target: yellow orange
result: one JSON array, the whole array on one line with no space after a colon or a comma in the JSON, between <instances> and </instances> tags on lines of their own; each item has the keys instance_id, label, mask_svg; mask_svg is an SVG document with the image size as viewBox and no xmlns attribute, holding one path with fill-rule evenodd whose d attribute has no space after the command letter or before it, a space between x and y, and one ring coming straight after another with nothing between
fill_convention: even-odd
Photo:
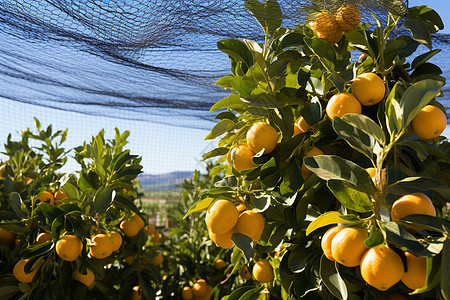
<instances>
[{"instance_id":1,"label":"yellow orange","mask_svg":"<svg viewBox=\"0 0 450 300\"><path fill-rule=\"evenodd\" d=\"M63 191L61 190L57 190L59 191L56 191L54 195L55 201L55 205L59 205L61 204L61 200L68 198L67 194Z\"/></svg>"},{"instance_id":2,"label":"yellow orange","mask_svg":"<svg viewBox=\"0 0 450 300\"><path fill-rule=\"evenodd\" d=\"M361 104L354 95L349 93L344 92L342 93L338 93L331 97L327 104L326 108L326 112L330 120L332 120L336 117L341 117L348 113L353 113L360 114L362 109Z\"/></svg>"},{"instance_id":3,"label":"yellow orange","mask_svg":"<svg viewBox=\"0 0 450 300\"><path fill-rule=\"evenodd\" d=\"M246 280L250 280L252 276L248 269L246 265L244 265L241 270L240 274L242 278Z\"/></svg>"},{"instance_id":4,"label":"yellow orange","mask_svg":"<svg viewBox=\"0 0 450 300\"><path fill-rule=\"evenodd\" d=\"M227 161L229 166L231 166L231 163L234 155L233 165L234 169L236 169L238 172L242 170L249 169L256 167L257 166L253 163L252 158L255 154L255 152L249 148L246 144L240 144L232 147L229 151L227 155Z\"/></svg>"},{"instance_id":5,"label":"yellow orange","mask_svg":"<svg viewBox=\"0 0 450 300\"><path fill-rule=\"evenodd\" d=\"M324 155L324 154L319 148L315 147L314 146L311 150L305 153L304 158L309 157L311 157L319 155ZM301 171L302 178L306 180L313 172L307 168L303 162L302 161Z\"/></svg>"},{"instance_id":6,"label":"yellow orange","mask_svg":"<svg viewBox=\"0 0 450 300\"><path fill-rule=\"evenodd\" d=\"M273 268L270 263L268 259L264 259L255 263L252 272L253 277L259 282L264 283L270 282L274 279L274 275Z\"/></svg>"},{"instance_id":7,"label":"yellow orange","mask_svg":"<svg viewBox=\"0 0 450 300\"><path fill-rule=\"evenodd\" d=\"M218 200L211 205L207 211L205 219L206 224L208 228L212 233L217 234L223 234L231 231L238 221L239 215L238 211L232 202L225 200Z\"/></svg>"},{"instance_id":8,"label":"yellow orange","mask_svg":"<svg viewBox=\"0 0 450 300\"><path fill-rule=\"evenodd\" d=\"M93 237L91 241L90 252L91 256L98 259L103 259L111 255L113 251L114 247L114 246L113 242L111 238L105 234L98 234Z\"/></svg>"},{"instance_id":9,"label":"yellow orange","mask_svg":"<svg viewBox=\"0 0 450 300\"><path fill-rule=\"evenodd\" d=\"M353 80L352 87L352 93L361 104L367 106L371 106L376 104L382 101L385 95L385 85L383 81L377 74L373 73L364 73L359 75Z\"/></svg>"},{"instance_id":10,"label":"yellow orange","mask_svg":"<svg viewBox=\"0 0 450 300\"><path fill-rule=\"evenodd\" d=\"M52 193L48 191L45 191L36 197L36 201L47 202L49 202L51 204L55 204L55 200L53 195Z\"/></svg>"},{"instance_id":11,"label":"yellow orange","mask_svg":"<svg viewBox=\"0 0 450 300\"><path fill-rule=\"evenodd\" d=\"M130 296L131 300L141 300L142 298L142 293L139 286L134 286L132 289L131 298Z\"/></svg>"},{"instance_id":12,"label":"yellow orange","mask_svg":"<svg viewBox=\"0 0 450 300\"><path fill-rule=\"evenodd\" d=\"M40 267L40 266L37 267L29 273L25 273L24 266L28 263L29 259L20 259L15 265L13 269L13 274L14 276L19 282L24 283L31 283L33 279Z\"/></svg>"},{"instance_id":13,"label":"yellow orange","mask_svg":"<svg viewBox=\"0 0 450 300\"><path fill-rule=\"evenodd\" d=\"M66 261L74 261L78 258L82 251L83 247L83 245L81 241L78 237L74 235L66 234L60 239L56 242L56 251L59 257Z\"/></svg>"},{"instance_id":14,"label":"yellow orange","mask_svg":"<svg viewBox=\"0 0 450 300\"><path fill-rule=\"evenodd\" d=\"M138 224L139 228L139 229L143 228L145 224L143 220L139 215L135 214L134 214L131 219L132 220L136 222Z\"/></svg>"},{"instance_id":15,"label":"yellow orange","mask_svg":"<svg viewBox=\"0 0 450 300\"><path fill-rule=\"evenodd\" d=\"M421 139L432 139L440 136L445 129L447 125L447 119L445 113L437 107L432 105L427 105L420 110L416 116L412 121L412 128L417 137Z\"/></svg>"},{"instance_id":16,"label":"yellow orange","mask_svg":"<svg viewBox=\"0 0 450 300\"><path fill-rule=\"evenodd\" d=\"M370 285L382 291L385 291L400 281L404 273L404 267L401 259L394 250L393 250L386 245L382 245L375 248L372 248L366 252L361 260L360 269L363 279Z\"/></svg>"},{"instance_id":17,"label":"yellow orange","mask_svg":"<svg viewBox=\"0 0 450 300\"><path fill-rule=\"evenodd\" d=\"M242 212L246 210L247 208L245 204L243 203L241 203L236 206L236 207L238 211L238 212Z\"/></svg>"},{"instance_id":18,"label":"yellow orange","mask_svg":"<svg viewBox=\"0 0 450 300\"><path fill-rule=\"evenodd\" d=\"M112 231L110 232L111 236L110 237L112 241L113 245L113 251L117 251L119 249L122 244L122 237L118 232Z\"/></svg>"},{"instance_id":19,"label":"yellow orange","mask_svg":"<svg viewBox=\"0 0 450 300\"><path fill-rule=\"evenodd\" d=\"M94 274L90 269L86 268L86 274L82 274L77 270L75 270L72 274L72 279L80 282L89 287L90 286L92 285L95 279L95 275Z\"/></svg>"},{"instance_id":20,"label":"yellow orange","mask_svg":"<svg viewBox=\"0 0 450 300\"><path fill-rule=\"evenodd\" d=\"M156 229L154 224L149 224L146 229L144 229L145 234L148 236L148 235L152 235L154 234Z\"/></svg>"},{"instance_id":21,"label":"yellow orange","mask_svg":"<svg viewBox=\"0 0 450 300\"><path fill-rule=\"evenodd\" d=\"M156 244L160 242L162 235L159 231L155 231L153 235L151 235L151 237L152 239L151 238L152 243Z\"/></svg>"},{"instance_id":22,"label":"yellow orange","mask_svg":"<svg viewBox=\"0 0 450 300\"><path fill-rule=\"evenodd\" d=\"M332 240L331 245L331 253L333 258L339 263L345 266L350 267L354 267L359 265L362 257L367 250L364 244L365 239L368 237L368 233L365 229L357 227L345 227L336 234Z\"/></svg>"},{"instance_id":23,"label":"yellow orange","mask_svg":"<svg viewBox=\"0 0 450 300\"><path fill-rule=\"evenodd\" d=\"M323 11L315 15L313 20L308 23L308 25L318 37L327 40L330 44L334 44L338 42L341 38L343 34L343 30L340 28L338 23L334 16L327 11Z\"/></svg>"},{"instance_id":24,"label":"yellow orange","mask_svg":"<svg viewBox=\"0 0 450 300\"><path fill-rule=\"evenodd\" d=\"M422 193L411 193L403 196L394 202L391 209L391 216L393 221L396 221L400 219L409 215L416 214L421 214L433 216L436 216L436 211L434 205L429 197ZM410 228L417 229L415 226L410 226L408 225Z\"/></svg>"},{"instance_id":25,"label":"yellow orange","mask_svg":"<svg viewBox=\"0 0 450 300\"><path fill-rule=\"evenodd\" d=\"M194 285L192 289L192 291L195 297L197 298L197 297L206 295L208 292L208 286L205 280L203 279L199 279Z\"/></svg>"},{"instance_id":26,"label":"yellow orange","mask_svg":"<svg viewBox=\"0 0 450 300\"><path fill-rule=\"evenodd\" d=\"M15 235L11 232L8 230L1 228L0 229L0 242L1 242L7 245L13 245L15 241Z\"/></svg>"},{"instance_id":27,"label":"yellow orange","mask_svg":"<svg viewBox=\"0 0 450 300\"><path fill-rule=\"evenodd\" d=\"M184 288L183 286L182 293L182 299L186 300L190 300L193 299L194 295L191 287L187 286L185 286Z\"/></svg>"},{"instance_id":28,"label":"yellow orange","mask_svg":"<svg viewBox=\"0 0 450 300\"><path fill-rule=\"evenodd\" d=\"M336 21L337 21L340 28L341 29L346 32L350 32L354 30L359 23L361 17L360 15L357 7L351 4L346 4L348 5L344 5L339 8L336 14Z\"/></svg>"},{"instance_id":29,"label":"yellow orange","mask_svg":"<svg viewBox=\"0 0 450 300\"><path fill-rule=\"evenodd\" d=\"M241 233L251 238L255 242L259 240L263 232L265 224L265 220L262 214L254 211L249 210L240 214L237 222L234 228L235 232Z\"/></svg>"},{"instance_id":30,"label":"yellow orange","mask_svg":"<svg viewBox=\"0 0 450 300\"><path fill-rule=\"evenodd\" d=\"M234 244L232 240L231 239L233 232L233 230L230 231L223 234L216 234L212 233L209 229L209 236L211 240L215 243L217 247L221 247L222 248L227 249L231 248Z\"/></svg>"},{"instance_id":31,"label":"yellow orange","mask_svg":"<svg viewBox=\"0 0 450 300\"><path fill-rule=\"evenodd\" d=\"M215 269L220 270L226 267L227 264L226 263L223 259L217 259L214 264Z\"/></svg>"},{"instance_id":32,"label":"yellow orange","mask_svg":"<svg viewBox=\"0 0 450 300\"><path fill-rule=\"evenodd\" d=\"M161 265L163 263L164 259L163 255L160 253L158 253L153 259L153 264L159 266L157 265Z\"/></svg>"},{"instance_id":33,"label":"yellow orange","mask_svg":"<svg viewBox=\"0 0 450 300\"><path fill-rule=\"evenodd\" d=\"M321 242L321 247L323 251L325 256L331 261L335 261L335 260L332 255L331 244L333 239L336 235L338 233L343 229L346 227L340 226L336 226L331 228L323 235Z\"/></svg>"},{"instance_id":34,"label":"yellow orange","mask_svg":"<svg viewBox=\"0 0 450 300\"><path fill-rule=\"evenodd\" d=\"M296 121L294 125L294 136L301 133L307 132L311 127L301 115Z\"/></svg>"},{"instance_id":35,"label":"yellow orange","mask_svg":"<svg viewBox=\"0 0 450 300\"><path fill-rule=\"evenodd\" d=\"M48 232L43 232L39 234L36 239L36 243L34 244L38 245L52 240L52 234Z\"/></svg>"},{"instance_id":36,"label":"yellow orange","mask_svg":"<svg viewBox=\"0 0 450 300\"><path fill-rule=\"evenodd\" d=\"M120 223L120 227L125 236L129 237L133 237L134 236L138 233L140 229L139 225L136 221L132 220L124 220Z\"/></svg>"},{"instance_id":37,"label":"yellow orange","mask_svg":"<svg viewBox=\"0 0 450 300\"><path fill-rule=\"evenodd\" d=\"M278 134L275 128L273 128L270 124L263 122L259 122L254 124L247 133L247 144L250 149L256 153L260 152L264 147L264 154L272 152L275 148L277 144L278 140Z\"/></svg>"},{"instance_id":38,"label":"yellow orange","mask_svg":"<svg viewBox=\"0 0 450 300\"><path fill-rule=\"evenodd\" d=\"M406 286L413 290L423 288L426 282L427 272L427 266L425 257L418 257L408 252L404 252L407 260L407 272L405 272L401 280Z\"/></svg>"}]
</instances>

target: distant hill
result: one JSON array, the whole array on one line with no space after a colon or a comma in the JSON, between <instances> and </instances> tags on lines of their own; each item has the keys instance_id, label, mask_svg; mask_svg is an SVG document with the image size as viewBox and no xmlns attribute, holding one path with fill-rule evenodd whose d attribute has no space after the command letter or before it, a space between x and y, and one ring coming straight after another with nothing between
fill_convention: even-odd
<instances>
[{"instance_id":1,"label":"distant hill","mask_svg":"<svg viewBox=\"0 0 450 300\"><path fill-rule=\"evenodd\" d=\"M193 173L192 171L176 171L170 173L154 175L150 174L140 174L137 178L139 181L143 192L156 191L160 191L179 190L179 188L175 186L181 184L184 180L192 177Z\"/></svg>"}]
</instances>

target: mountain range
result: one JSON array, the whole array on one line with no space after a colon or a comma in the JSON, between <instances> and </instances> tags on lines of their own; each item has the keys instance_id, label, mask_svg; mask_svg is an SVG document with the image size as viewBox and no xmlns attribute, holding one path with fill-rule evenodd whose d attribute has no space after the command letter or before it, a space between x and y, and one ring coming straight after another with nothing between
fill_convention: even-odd
<instances>
[{"instance_id":1,"label":"mountain range","mask_svg":"<svg viewBox=\"0 0 450 300\"><path fill-rule=\"evenodd\" d=\"M184 180L192 177L194 171L176 171L168 173L152 175L154 174L140 174L137 178L141 186L141 189L143 192L158 191L181 190L177 185L181 184Z\"/></svg>"}]
</instances>

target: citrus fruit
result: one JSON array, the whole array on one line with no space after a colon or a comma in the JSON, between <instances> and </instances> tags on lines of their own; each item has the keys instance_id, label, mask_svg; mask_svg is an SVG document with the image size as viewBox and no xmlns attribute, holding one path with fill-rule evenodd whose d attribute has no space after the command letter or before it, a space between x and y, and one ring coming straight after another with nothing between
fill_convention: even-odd
<instances>
[{"instance_id":1,"label":"citrus fruit","mask_svg":"<svg viewBox=\"0 0 450 300\"><path fill-rule=\"evenodd\" d=\"M206 295L208 291L208 287L206 281L203 279L199 279L194 285L192 289L193 294L197 297Z\"/></svg>"},{"instance_id":2,"label":"citrus fruit","mask_svg":"<svg viewBox=\"0 0 450 300\"><path fill-rule=\"evenodd\" d=\"M38 245L48 241L51 241L52 239L52 234L47 232L43 232L39 234L36 239L36 243L34 244Z\"/></svg>"},{"instance_id":3,"label":"citrus fruit","mask_svg":"<svg viewBox=\"0 0 450 300\"><path fill-rule=\"evenodd\" d=\"M139 215L135 214L134 214L131 219L132 220L136 222L138 224L139 228L139 229L143 228L145 224L143 220Z\"/></svg>"},{"instance_id":4,"label":"citrus fruit","mask_svg":"<svg viewBox=\"0 0 450 300\"><path fill-rule=\"evenodd\" d=\"M191 287L187 286L185 286L184 288L183 286L182 293L182 299L186 300L190 300L193 299L194 295Z\"/></svg>"},{"instance_id":5,"label":"citrus fruit","mask_svg":"<svg viewBox=\"0 0 450 300\"><path fill-rule=\"evenodd\" d=\"M264 147L264 154L272 152L275 148L277 144L278 140L278 134L276 130L270 124L263 122L258 122L253 125L247 133L247 144L250 149L256 153L259 153Z\"/></svg>"},{"instance_id":6,"label":"citrus fruit","mask_svg":"<svg viewBox=\"0 0 450 300\"><path fill-rule=\"evenodd\" d=\"M294 136L301 133L307 132L311 127L301 115L296 121L294 125Z\"/></svg>"},{"instance_id":7,"label":"citrus fruit","mask_svg":"<svg viewBox=\"0 0 450 300\"><path fill-rule=\"evenodd\" d=\"M153 259L153 264L157 266L162 264L164 260L164 258L162 254L160 253L158 253Z\"/></svg>"},{"instance_id":8,"label":"citrus fruit","mask_svg":"<svg viewBox=\"0 0 450 300\"><path fill-rule=\"evenodd\" d=\"M343 30L340 28L338 23L333 15L326 11L324 11L315 15L313 20L308 23L309 26L318 37L328 41L330 44L334 44L338 42L341 38L343 34Z\"/></svg>"},{"instance_id":9,"label":"citrus fruit","mask_svg":"<svg viewBox=\"0 0 450 300\"><path fill-rule=\"evenodd\" d=\"M381 291L385 291L400 281L404 273L404 267L401 258L396 252L386 245L382 245L375 248L371 248L366 252L361 260L360 269L363 279L370 285Z\"/></svg>"},{"instance_id":10,"label":"citrus fruit","mask_svg":"<svg viewBox=\"0 0 450 300\"><path fill-rule=\"evenodd\" d=\"M360 19L361 18L358 10L355 6L351 4L347 4L340 7L337 12L335 17L338 24L340 28L341 29L346 32L350 32L354 30L359 23Z\"/></svg>"},{"instance_id":11,"label":"citrus fruit","mask_svg":"<svg viewBox=\"0 0 450 300\"><path fill-rule=\"evenodd\" d=\"M52 193L48 191L45 191L36 197L36 200L43 202L49 202L51 204L55 204L55 200L53 195Z\"/></svg>"},{"instance_id":12,"label":"citrus fruit","mask_svg":"<svg viewBox=\"0 0 450 300\"><path fill-rule=\"evenodd\" d=\"M368 237L368 233L365 229L357 227L345 227L336 234L332 240L331 245L331 253L333 258L339 263L345 266L350 267L354 267L359 265L362 257L367 250L364 244L365 239Z\"/></svg>"},{"instance_id":13,"label":"citrus fruit","mask_svg":"<svg viewBox=\"0 0 450 300\"><path fill-rule=\"evenodd\" d=\"M368 173L371 178L373 179L375 177L376 173L376 168L370 167L365 169Z\"/></svg>"},{"instance_id":14,"label":"citrus fruit","mask_svg":"<svg viewBox=\"0 0 450 300\"><path fill-rule=\"evenodd\" d=\"M75 270L72 274L72 279L80 282L89 287L90 286L91 286L95 279L95 276L93 272L87 268L86 269L86 274L84 275L77 270Z\"/></svg>"},{"instance_id":15,"label":"citrus fruit","mask_svg":"<svg viewBox=\"0 0 450 300\"><path fill-rule=\"evenodd\" d=\"M332 241L338 232L339 232L346 227L340 226L336 226L331 228L323 235L321 242L321 247L323 251L325 256L331 261L335 261L335 260L332 255L331 246Z\"/></svg>"},{"instance_id":16,"label":"citrus fruit","mask_svg":"<svg viewBox=\"0 0 450 300\"><path fill-rule=\"evenodd\" d=\"M324 154L319 148L315 147L314 146L311 150L305 153L304 158L309 157L311 157L319 155L324 155ZM304 179L306 180L313 172L310 170L302 163L301 170L301 174L303 178Z\"/></svg>"},{"instance_id":17,"label":"citrus fruit","mask_svg":"<svg viewBox=\"0 0 450 300\"><path fill-rule=\"evenodd\" d=\"M427 266L425 257L418 257L408 252L404 252L407 260L407 272L405 272L401 280L408 288L415 290L424 287L426 282L427 272Z\"/></svg>"},{"instance_id":18,"label":"citrus fruit","mask_svg":"<svg viewBox=\"0 0 450 300\"><path fill-rule=\"evenodd\" d=\"M234 154L233 167L233 168L237 170L238 172L242 170L249 169L256 167L257 166L253 163L252 158L255 154L246 144L240 144L232 147L229 151L227 157L227 161L229 166L231 166L231 164Z\"/></svg>"},{"instance_id":19,"label":"citrus fruit","mask_svg":"<svg viewBox=\"0 0 450 300\"><path fill-rule=\"evenodd\" d=\"M241 270L240 274L242 278L246 280L250 280L252 276L251 275L246 265L244 265Z\"/></svg>"},{"instance_id":20,"label":"citrus fruit","mask_svg":"<svg viewBox=\"0 0 450 300\"><path fill-rule=\"evenodd\" d=\"M356 97L349 93L344 92L342 93L338 93L331 97L327 104L326 108L326 112L330 120L332 120L336 117L341 117L348 113L355 113L360 114L362 109L360 102L356 98Z\"/></svg>"},{"instance_id":21,"label":"citrus fruit","mask_svg":"<svg viewBox=\"0 0 450 300\"><path fill-rule=\"evenodd\" d=\"M383 81L377 74L373 73L364 73L359 75L353 80L352 87L352 93L361 104L367 106L371 106L376 104L382 101L384 97L385 93L385 85Z\"/></svg>"},{"instance_id":22,"label":"citrus fruit","mask_svg":"<svg viewBox=\"0 0 450 300\"><path fill-rule=\"evenodd\" d=\"M62 200L66 198L68 198L67 194L63 191L61 190L59 190L55 192L54 196L55 200L55 204L58 205L62 204L61 203L61 199Z\"/></svg>"},{"instance_id":23,"label":"citrus fruit","mask_svg":"<svg viewBox=\"0 0 450 300\"><path fill-rule=\"evenodd\" d=\"M261 213L252 211L251 209L240 214L237 222L234 228L235 232L241 233L251 238L255 242L259 240L261 236L264 229L265 223L265 219Z\"/></svg>"},{"instance_id":24,"label":"citrus fruit","mask_svg":"<svg viewBox=\"0 0 450 300\"><path fill-rule=\"evenodd\" d=\"M128 256L124 258L123 261L129 265L133 265L132 264L134 260L134 257L132 256Z\"/></svg>"},{"instance_id":25,"label":"citrus fruit","mask_svg":"<svg viewBox=\"0 0 450 300\"><path fill-rule=\"evenodd\" d=\"M24 267L29 260L30 259L20 259L15 265L13 270L13 274L14 276L19 282L24 283L31 283L39 268L40 267L37 267L29 273L25 273Z\"/></svg>"},{"instance_id":26,"label":"citrus fruit","mask_svg":"<svg viewBox=\"0 0 450 300\"><path fill-rule=\"evenodd\" d=\"M427 105L419 111L412 121L412 129L415 135L421 139L432 139L440 136L445 129L447 125L447 120L446 116L442 110L435 106L431 105Z\"/></svg>"},{"instance_id":27,"label":"citrus fruit","mask_svg":"<svg viewBox=\"0 0 450 300\"><path fill-rule=\"evenodd\" d=\"M152 235L151 236L151 241L156 244L160 242L162 236L160 232L158 231L154 231L156 232Z\"/></svg>"},{"instance_id":28,"label":"citrus fruit","mask_svg":"<svg viewBox=\"0 0 450 300\"><path fill-rule=\"evenodd\" d=\"M138 233L140 229L139 225L136 221L132 220L124 220L120 223L120 227L125 236L129 237L133 237L134 236Z\"/></svg>"},{"instance_id":29,"label":"citrus fruit","mask_svg":"<svg viewBox=\"0 0 450 300\"><path fill-rule=\"evenodd\" d=\"M149 224L145 230L144 228L144 232L148 237L148 235L152 235L154 234L156 229L154 224Z\"/></svg>"},{"instance_id":30,"label":"citrus fruit","mask_svg":"<svg viewBox=\"0 0 450 300\"><path fill-rule=\"evenodd\" d=\"M15 241L15 235L11 232L8 230L1 228L0 229L0 242L1 242L7 245L13 245Z\"/></svg>"},{"instance_id":31,"label":"citrus fruit","mask_svg":"<svg viewBox=\"0 0 450 300\"><path fill-rule=\"evenodd\" d=\"M231 248L234 244L232 240L231 239L233 232L233 230L230 231L223 234L216 234L212 233L209 229L209 236L211 240L215 243L217 247L221 247L222 248L227 249Z\"/></svg>"},{"instance_id":32,"label":"citrus fruit","mask_svg":"<svg viewBox=\"0 0 450 300\"><path fill-rule=\"evenodd\" d=\"M66 234L60 239L56 242L56 251L59 257L60 256L63 260L68 261L72 261L76 260L81 253L83 248L83 245L81 241L77 236L73 235Z\"/></svg>"},{"instance_id":33,"label":"citrus fruit","mask_svg":"<svg viewBox=\"0 0 450 300\"><path fill-rule=\"evenodd\" d=\"M109 233L111 234L110 238L111 238L113 245L113 251L117 251L120 247L122 244L122 237L118 232L112 231Z\"/></svg>"},{"instance_id":34,"label":"citrus fruit","mask_svg":"<svg viewBox=\"0 0 450 300\"><path fill-rule=\"evenodd\" d=\"M241 203L236 206L236 207L238 211L238 212L242 212L246 210L247 208L245 204Z\"/></svg>"},{"instance_id":35,"label":"citrus fruit","mask_svg":"<svg viewBox=\"0 0 450 300\"><path fill-rule=\"evenodd\" d=\"M206 224L208 228L212 233L219 234L223 234L231 231L236 224L239 218L239 214L236 208L232 202L225 200L218 200L211 205L207 211L205 219Z\"/></svg>"},{"instance_id":36,"label":"citrus fruit","mask_svg":"<svg viewBox=\"0 0 450 300\"><path fill-rule=\"evenodd\" d=\"M131 298L130 296L131 300L141 300L142 298L142 293L139 286L134 286L132 289Z\"/></svg>"},{"instance_id":37,"label":"citrus fruit","mask_svg":"<svg viewBox=\"0 0 450 300\"><path fill-rule=\"evenodd\" d=\"M220 270L226 267L226 265L227 265L225 261L221 259L217 259L214 264L215 269Z\"/></svg>"},{"instance_id":38,"label":"citrus fruit","mask_svg":"<svg viewBox=\"0 0 450 300\"><path fill-rule=\"evenodd\" d=\"M432 216L436 216L436 211L434 206L432 202L429 197L422 193L411 193L403 196L394 202L391 209L391 216L393 221L396 221L400 219L409 215L416 214L422 214ZM417 227L406 225L413 229L417 229Z\"/></svg>"},{"instance_id":39,"label":"citrus fruit","mask_svg":"<svg viewBox=\"0 0 450 300\"><path fill-rule=\"evenodd\" d=\"M98 259L103 259L111 255L113 251L114 247L114 246L113 242L111 238L105 234L97 234L91 239L90 252L91 256Z\"/></svg>"},{"instance_id":40,"label":"citrus fruit","mask_svg":"<svg viewBox=\"0 0 450 300\"><path fill-rule=\"evenodd\" d=\"M271 282L274 278L273 268L270 263L268 259L264 259L255 263L252 272L253 277L259 282L264 283Z\"/></svg>"}]
</instances>

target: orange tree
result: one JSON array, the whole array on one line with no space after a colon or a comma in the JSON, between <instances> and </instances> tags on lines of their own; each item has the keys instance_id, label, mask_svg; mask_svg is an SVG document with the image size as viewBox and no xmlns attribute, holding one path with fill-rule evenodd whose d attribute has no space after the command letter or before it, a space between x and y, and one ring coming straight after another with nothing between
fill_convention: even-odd
<instances>
[{"instance_id":1,"label":"orange tree","mask_svg":"<svg viewBox=\"0 0 450 300\"><path fill-rule=\"evenodd\" d=\"M157 244L146 245L147 237L143 230L147 219L133 202L137 198L136 177L141 171L140 158L124 149L129 132L120 133L116 128L114 140L105 140L103 131L86 143L75 149L75 158L82 169L76 173L63 174L56 171L64 164L68 152L60 145L66 138L67 131L52 133L51 125L44 131L36 119L37 133L27 130L22 133L22 141L13 142L9 136L5 149L9 159L5 162L1 181L1 209L2 221L0 225L2 232L13 236L14 240L1 239L1 265L0 292L2 299L61 299L65 298L78 299L89 297L104 299L127 298L134 290L137 298L154 299L160 280L160 271L154 258L160 250Z\"/></svg>"},{"instance_id":2,"label":"orange tree","mask_svg":"<svg viewBox=\"0 0 450 300\"><path fill-rule=\"evenodd\" d=\"M218 48L230 57L232 73L218 80L215 84L231 91L230 95L212 106L211 111L220 111L216 117L219 121L205 138L212 139L220 137L217 148L204 155L204 160L219 156L216 166L210 171L211 177L224 171L226 176L202 196L189 212L208 210L205 218L209 229L230 243L235 245L231 259L236 273L244 262L261 285L240 287L231 293L227 299L297 299L301 297L329 299L381 299L395 296L417 298L450 299L450 243L448 236L450 226L448 213L450 176L449 142L440 135L446 127L445 108L434 98L440 95L445 80L439 67L427 61L441 50L432 48L431 35L444 27L436 11L425 6L409 7L401 17L390 13L384 26L374 17L375 25L359 24L358 6L336 4L334 10L317 12L308 25L300 24L294 29L281 28L281 9L276 1L268 0L264 3L246 0L246 6L264 29L265 39L263 43L247 40L228 39L217 42ZM354 49L363 53L359 62L352 61L351 53ZM249 214L255 215L245 231L241 225ZM430 48L426 53L414 55L420 44ZM246 212L239 212L238 206L244 200ZM256 224L265 224L261 235ZM346 19L350 21L345 25L339 23Z\"/></svg>"}]
</instances>

